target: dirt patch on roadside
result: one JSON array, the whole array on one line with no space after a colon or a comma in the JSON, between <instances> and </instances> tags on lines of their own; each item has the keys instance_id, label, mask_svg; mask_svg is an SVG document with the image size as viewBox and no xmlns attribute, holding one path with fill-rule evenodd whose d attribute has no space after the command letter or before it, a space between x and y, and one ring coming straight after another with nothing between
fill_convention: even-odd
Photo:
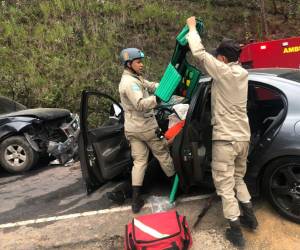
<instances>
[{"instance_id":1,"label":"dirt patch on roadside","mask_svg":"<svg viewBox=\"0 0 300 250\"><path fill-rule=\"evenodd\" d=\"M245 249L250 250L292 250L299 249L300 243L300 225L289 221L277 214L271 206L265 201L255 201L255 210L259 223L258 229L254 232L244 229L243 230L244 236L246 240L246 245ZM223 218L220 201L213 205L213 206L197 229L193 233L194 245L194 249L220 250L223 249L236 249L224 238L224 233L227 226L227 223Z\"/></svg>"},{"instance_id":2,"label":"dirt patch on roadside","mask_svg":"<svg viewBox=\"0 0 300 250\"><path fill-rule=\"evenodd\" d=\"M104 249L123 249L124 245L124 237L117 235L113 235L115 236L109 236L103 237L102 241L101 242L101 247Z\"/></svg>"},{"instance_id":3,"label":"dirt patch on roadside","mask_svg":"<svg viewBox=\"0 0 300 250\"><path fill-rule=\"evenodd\" d=\"M133 216L130 210L126 211L65 220L56 222L49 225L41 223L39 228L31 226L15 228L15 230L0 230L0 241L1 249L28 250L38 249L89 250L116 250L123 249L124 239L124 225L130 221ZM292 250L299 249L300 243L300 225L288 221L280 216L265 202L260 201L255 203L255 209L260 225L258 230L255 233L244 230L244 234L246 239L246 250ZM221 202L217 201L211 208L198 226L192 230L193 244L192 250L197 250L201 249L210 250L219 250L236 249L224 238L224 232L227 226L227 223L222 214ZM193 201L178 205L177 210L182 214L186 215L191 229L204 202L202 201ZM150 213L150 209L144 209L142 213Z\"/></svg>"},{"instance_id":4,"label":"dirt patch on roadside","mask_svg":"<svg viewBox=\"0 0 300 250\"><path fill-rule=\"evenodd\" d=\"M289 221L285 219L276 213L270 205L264 202L264 203L258 205L256 212L257 217L259 222L259 226L258 230L254 233L245 230L245 236L248 242L248 249L271 250L292 250L299 249L300 245L300 225Z\"/></svg>"},{"instance_id":5,"label":"dirt patch on roadside","mask_svg":"<svg viewBox=\"0 0 300 250\"><path fill-rule=\"evenodd\" d=\"M236 249L223 237L223 231L220 229L217 230L213 229L208 229L210 230L201 231L197 232L192 235L194 240L193 249L196 250L200 249L211 250Z\"/></svg>"},{"instance_id":6,"label":"dirt patch on roadside","mask_svg":"<svg viewBox=\"0 0 300 250\"><path fill-rule=\"evenodd\" d=\"M55 249L60 250L111 250L120 250L124 248L124 237L117 235L113 235L115 236L104 236L104 237L100 239L96 239L85 241L68 244L63 245L55 247ZM50 248L46 248L49 249L53 249L51 246Z\"/></svg>"}]
</instances>

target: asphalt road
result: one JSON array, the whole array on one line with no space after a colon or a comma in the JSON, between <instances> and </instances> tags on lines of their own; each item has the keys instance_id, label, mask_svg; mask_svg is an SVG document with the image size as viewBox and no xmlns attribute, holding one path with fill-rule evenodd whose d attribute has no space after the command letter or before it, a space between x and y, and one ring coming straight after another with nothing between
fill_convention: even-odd
<instances>
[{"instance_id":1,"label":"asphalt road","mask_svg":"<svg viewBox=\"0 0 300 250\"><path fill-rule=\"evenodd\" d=\"M113 204L107 199L105 194L119 185L122 180L116 180L108 183L89 196L86 195L85 188L82 178L79 163L75 163L70 166L48 166L31 171L24 175L12 176L0 171L0 195L1 199L0 208L0 249L31 249L102 249L106 250L122 249L124 237L124 225L133 218L128 200L123 208ZM288 221L280 216L263 200L257 200L254 205L260 224L259 229L254 233L243 230L247 241L246 249L252 250L254 249L295 250L300 243L300 229L299 225ZM192 249L207 249L211 250L222 249L234 249L224 237L224 231L227 223L222 214L221 202L217 201L212 207L201 223L197 228L192 230L194 245ZM142 213L151 213L155 207L151 202L151 198L161 195L167 196L170 190L169 186L161 172L156 170L148 173L146 195L148 199L147 205L143 208ZM175 208L181 213L187 215L190 226L195 221L200 210L206 200L193 200L180 202L180 198ZM12 223L41 218L48 218L58 216L65 218L46 222L40 222L34 221L26 225L21 225ZM90 213L86 216L67 217L61 216L90 211L100 211L100 213ZM7 227L3 227L7 223L13 224ZM209 190L201 190L203 194Z\"/></svg>"},{"instance_id":2,"label":"asphalt road","mask_svg":"<svg viewBox=\"0 0 300 250\"><path fill-rule=\"evenodd\" d=\"M112 182L105 185L91 195L87 197L84 183L82 179L79 163L78 162L70 166L48 166L31 171L23 175L11 176L1 171L0 184L0 194L1 198L0 209L0 224L26 220L37 218L67 214L93 210L105 209L114 206L106 198L105 193L118 184L117 182Z\"/></svg>"},{"instance_id":3,"label":"asphalt road","mask_svg":"<svg viewBox=\"0 0 300 250\"><path fill-rule=\"evenodd\" d=\"M82 212L106 209L118 206L109 201L106 196L107 192L112 190L123 182L124 178L120 178L104 185L92 194L87 196L84 181L83 183L79 162L66 166L60 166L58 165L42 167L28 172L23 175L10 175L4 172L0 172L0 195L1 199L0 208L0 224L27 220L53 216L57 216ZM145 179L145 197L160 195L168 196L170 189L170 184L158 167L152 165ZM206 193L210 190L203 190L202 193Z\"/></svg>"}]
</instances>

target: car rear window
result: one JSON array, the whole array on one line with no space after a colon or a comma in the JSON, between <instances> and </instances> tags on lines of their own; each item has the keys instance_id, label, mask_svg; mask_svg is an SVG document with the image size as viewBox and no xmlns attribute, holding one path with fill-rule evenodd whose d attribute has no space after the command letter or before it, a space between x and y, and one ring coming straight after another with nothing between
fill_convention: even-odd
<instances>
[{"instance_id":1,"label":"car rear window","mask_svg":"<svg viewBox=\"0 0 300 250\"><path fill-rule=\"evenodd\" d=\"M279 77L284 78L290 80L296 81L296 82L300 83L300 70L294 70L296 71L291 71L291 72L279 75Z\"/></svg>"},{"instance_id":2,"label":"car rear window","mask_svg":"<svg viewBox=\"0 0 300 250\"><path fill-rule=\"evenodd\" d=\"M256 86L255 89L256 99L260 101L275 100L281 99L281 98L280 94L267 88L259 86Z\"/></svg>"}]
</instances>

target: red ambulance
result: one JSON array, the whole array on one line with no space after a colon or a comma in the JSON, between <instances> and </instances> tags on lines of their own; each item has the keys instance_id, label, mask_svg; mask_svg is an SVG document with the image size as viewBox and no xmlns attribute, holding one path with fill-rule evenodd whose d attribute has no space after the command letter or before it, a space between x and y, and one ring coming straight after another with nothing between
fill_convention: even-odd
<instances>
[{"instance_id":1,"label":"red ambulance","mask_svg":"<svg viewBox=\"0 0 300 250\"><path fill-rule=\"evenodd\" d=\"M272 67L295 68L300 68L300 37L294 37L290 38L283 39L260 42L254 42L243 46L242 51L240 57L240 61L245 68L268 68Z\"/></svg>"}]
</instances>

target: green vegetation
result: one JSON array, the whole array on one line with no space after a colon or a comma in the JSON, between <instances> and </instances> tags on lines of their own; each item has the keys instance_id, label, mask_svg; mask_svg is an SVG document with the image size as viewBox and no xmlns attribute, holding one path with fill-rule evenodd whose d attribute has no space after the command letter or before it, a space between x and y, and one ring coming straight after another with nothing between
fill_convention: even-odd
<instances>
[{"instance_id":1,"label":"green vegetation","mask_svg":"<svg viewBox=\"0 0 300 250\"><path fill-rule=\"evenodd\" d=\"M204 20L206 27L204 42L209 49L215 46L223 36L232 37L244 42L248 39L253 38L260 39L262 36L260 20L260 11L256 0L243 1L201 0L142 0L138 1L124 0L8 0L0 2L0 94L14 99L30 107L42 106L47 107L61 107L70 109L75 112L79 111L80 96L82 89L96 89L118 97L117 89L122 70L118 59L120 50L125 47L138 47L145 50L146 78L159 80L171 57L174 47L175 37L185 23L185 19L191 15L196 15ZM298 1L286 1L285 5L280 1L266 1L270 37L282 37L299 35L299 6Z\"/></svg>"}]
</instances>

